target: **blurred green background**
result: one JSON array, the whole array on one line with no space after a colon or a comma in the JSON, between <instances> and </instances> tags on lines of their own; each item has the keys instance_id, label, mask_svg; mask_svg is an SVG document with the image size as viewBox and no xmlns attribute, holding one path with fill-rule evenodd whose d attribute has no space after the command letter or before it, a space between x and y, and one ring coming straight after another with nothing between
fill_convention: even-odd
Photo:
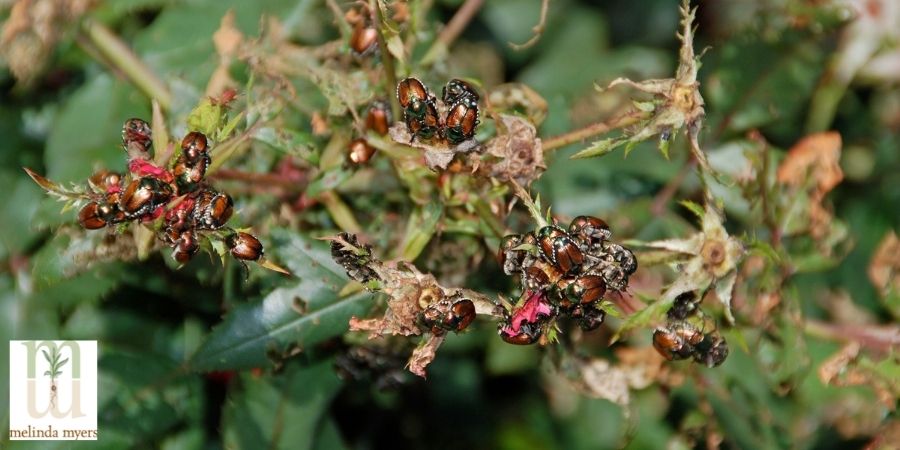
<instances>
[{"instance_id":1,"label":"blurred green background","mask_svg":"<svg viewBox=\"0 0 900 450\"><path fill-rule=\"evenodd\" d=\"M836 130L843 141L840 163L845 178L826 199L842 232L824 253L800 238L785 250L801 268L784 281L781 302L762 323L747 317L767 282L742 280L737 325L725 332L732 342L730 358L718 369L672 362L649 387L634 390L626 407L573 390L554 363L560 350L510 346L497 339L494 323L478 320L467 333L450 336L423 380L402 371L409 342L391 340L373 377L339 379L334 365L365 344L364 335L343 336L349 315L377 315L378 305L366 294L337 298L346 277L315 238L336 233L340 227L320 202L303 203L305 188L338 192L386 256L414 207L382 155L348 181L329 182L323 173L279 190L256 189L233 179L215 179L235 197L240 223L256 229L272 258L299 276L289 280L254 266L246 279L240 265L202 256L178 270L164 250L144 260L94 261L79 258L80 252L106 244L102 232L86 233L20 169L26 166L60 183L81 183L98 168L124 168L119 131L125 118L151 116L150 101L128 72L98 52L92 24L104 24L130 48L169 89L168 125L174 137L186 133L185 117L205 96L206 85L221 61L212 37L229 9L246 43L264 34L255 51L277 50L282 42L299 49L336 48L334 63L310 62L321 78L331 73L367 78L365 98L392 95L381 83L379 57L353 59L341 37L332 6L347 11L353 3L308 1L130 0L83 2L59 1L57 15L31 17L31 28L3 38L0 85L0 336L9 339L95 339L100 341L100 441L26 444L0 438L0 448L488 448L492 449L705 448L895 448L900 437L895 409L900 371L897 361L897 293L875 285L867 272L880 243L900 224L900 34L900 8L891 0L871 0L861 12L842 2L791 0L699 1L696 50L707 48L699 76L707 110L701 141L715 167L732 176L754 162L752 129L764 136L776 160L811 131ZM462 1L410 2L413 19L404 23L402 36L418 41L401 69L431 81L463 76L478 80L485 91L510 80L527 84L548 102L548 116L538 131L544 139L601 120L631 103L627 89L601 94L594 88L622 75L635 80L671 77L677 65L679 8L674 0L551 1L545 29L534 47L516 51L507 44L527 42L539 17L539 1L487 0L445 57L431 67L416 65ZM624 158L621 152L585 161L567 158L585 145L573 144L548 156L547 170L534 187L559 216L591 214L607 218L619 239L649 240L690 236L696 221L677 200L702 201L701 181L687 165L686 143L677 140L668 161L648 141ZM236 54L226 70L242 92L236 110L265 123L227 167L247 173L287 173L328 155L329 140L313 133L312 113L325 114L332 100L302 67L310 55L297 51L278 68L253 54ZM512 290L480 235L438 233L417 260L417 266L455 284L492 294ZM856 360L873 377L863 386L828 386L816 374L822 363L841 348L843 326L885 331L888 336ZM742 183L712 186L724 206L729 232L750 242L769 239ZM614 358L616 349L649 347L649 331L641 330L610 347L608 326L576 347L587 358ZM651 297L672 272L652 269L641 292ZM0 1L0 18L7 22L16 3L34 9L50 0ZM350 132L347 112L332 115L330 126ZM878 401L872 385L884 386L894 406ZM273 100L252 95L265 88L284 95ZM803 325L806 318L827 326L825 334ZM653 206L667 188L675 190L659 210ZM297 298L308 308L306 316L292 313ZM0 373L8 374L6 346L2 346Z\"/></svg>"}]
</instances>

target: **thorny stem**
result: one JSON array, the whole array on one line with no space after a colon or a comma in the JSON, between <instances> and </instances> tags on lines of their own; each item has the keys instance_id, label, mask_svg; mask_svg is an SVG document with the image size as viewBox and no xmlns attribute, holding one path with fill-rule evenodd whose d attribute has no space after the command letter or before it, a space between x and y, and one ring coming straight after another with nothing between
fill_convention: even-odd
<instances>
[{"instance_id":1,"label":"thorny stem","mask_svg":"<svg viewBox=\"0 0 900 450\"><path fill-rule=\"evenodd\" d=\"M537 224L539 229L543 228L549 225L543 215L542 212L533 200L528 192L520 185L516 181L512 180L511 183L514 189L515 194L521 199Z\"/></svg>"},{"instance_id":2,"label":"thorny stem","mask_svg":"<svg viewBox=\"0 0 900 450\"><path fill-rule=\"evenodd\" d=\"M426 53L421 62L422 65L429 65L435 61L444 51L446 51L459 36L483 5L484 0L466 0L447 24L441 31L435 41Z\"/></svg>"},{"instance_id":3,"label":"thorny stem","mask_svg":"<svg viewBox=\"0 0 900 450\"><path fill-rule=\"evenodd\" d=\"M401 117L400 112L400 107L397 97L391 93L397 87L397 81L394 63L393 56L388 49L384 35L383 26L384 17L381 9L378 4L378 0L369 0L370 8L375 11L376 15L375 26L377 33L378 46L380 53L385 74L386 90L390 101L392 117L397 118Z\"/></svg>"},{"instance_id":4,"label":"thorny stem","mask_svg":"<svg viewBox=\"0 0 900 450\"><path fill-rule=\"evenodd\" d=\"M90 44L94 45L99 53L109 64L122 73L139 89L152 99L156 99L162 108L168 110L172 102L172 96L164 82L160 79L156 75L122 40L106 27L97 21L87 20L85 24L85 31Z\"/></svg>"},{"instance_id":5,"label":"thorny stem","mask_svg":"<svg viewBox=\"0 0 900 450\"><path fill-rule=\"evenodd\" d=\"M544 31L548 9L549 9L549 0L542 0L539 22L532 30L535 34L529 40L522 44L508 43L514 50L518 51L526 49L536 44Z\"/></svg>"},{"instance_id":6,"label":"thorny stem","mask_svg":"<svg viewBox=\"0 0 900 450\"><path fill-rule=\"evenodd\" d=\"M543 151L546 153L583 140L587 138L608 132L612 130L629 126L647 118L648 113L640 110L632 110L624 114L619 115L601 122L596 122L585 127L562 134L548 139L543 142Z\"/></svg>"}]
</instances>

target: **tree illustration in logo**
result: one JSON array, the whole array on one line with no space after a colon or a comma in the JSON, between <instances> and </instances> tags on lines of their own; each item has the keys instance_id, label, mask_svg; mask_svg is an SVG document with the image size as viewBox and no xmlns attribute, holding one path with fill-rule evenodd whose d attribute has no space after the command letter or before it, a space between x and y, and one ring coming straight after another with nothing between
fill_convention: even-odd
<instances>
[{"instance_id":1,"label":"tree illustration in logo","mask_svg":"<svg viewBox=\"0 0 900 450\"><path fill-rule=\"evenodd\" d=\"M51 382L50 403L51 407L55 407L58 393L56 381L57 377L62 374L61 368L68 362L69 358L67 358L60 360L61 355L58 348L53 346L50 353L45 349L41 350L50 367L49 370L44 372L44 376L48 376L51 377Z\"/></svg>"}]
</instances>

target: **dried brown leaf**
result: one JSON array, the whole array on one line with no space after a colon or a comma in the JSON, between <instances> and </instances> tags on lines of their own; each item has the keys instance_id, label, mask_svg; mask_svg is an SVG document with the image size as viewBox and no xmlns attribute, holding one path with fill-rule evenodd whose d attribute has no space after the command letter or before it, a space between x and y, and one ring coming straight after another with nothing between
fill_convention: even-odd
<instances>
[{"instance_id":1,"label":"dried brown leaf","mask_svg":"<svg viewBox=\"0 0 900 450\"><path fill-rule=\"evenodd\" d=\"M537 179L546 168L541 139L537 137L536 129L532 124L522 117L500 114L498 124L498 131L503 130L500 134L486 144L486 153L500 159L490 166L490 175L503 181L515 180L520 185L527 186Z\"/></svg>"},{"instance_id":2,"label":"dried brown leaf","mask_svg":"<svg viewBox=\"0 0 900 450\"><path fill-rule=\"evenodd\" d=\"M437 350L443 342L446 336L447 335L429 335L413 352L408 362L407 368L413 373L423 378L426 378L426 368L435 358Z\"/></svg>"},{"instance_id":3,"label":"dried brown leaf","mask_svg":"<svg viewBox=\"0 0 900 450\"><path fill-rule=\"evenodd\" d=\"M832 131L808 135L796 143L789 151L787 156L777 170L777 180L783 184L794 185L803 185L809 176L813 179L818 190L823 195L831 190L841 182L843 175L839 164L842 143L840 134Z\"/></svg>"},{"instance_id":4,"label":"dried brown leaf","mask_svg":"<svg viewBox=\"0 0 900 450\"><path fill-rule=\"evenodd\" d=\"M891 292L900 293L900 253L900 241L894 231L890 231L884 237L879 244L868 268L868 275L870 280L882 296L887 296Z\"/></svg>"}]
</instances>

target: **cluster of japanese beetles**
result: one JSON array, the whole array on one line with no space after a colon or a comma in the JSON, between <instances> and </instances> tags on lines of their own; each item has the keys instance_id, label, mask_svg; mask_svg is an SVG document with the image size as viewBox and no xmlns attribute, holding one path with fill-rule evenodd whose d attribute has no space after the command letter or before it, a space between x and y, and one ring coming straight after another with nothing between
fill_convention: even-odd
<instances>
[{"instance_id":1,"label":"cluster of japanese beetles","mask_svg":"<svg viewBox=\"0 0 900 450\"><path fill-rule=\"evenodd\" d=\"M200 249L199 233L226 230L225 242L231 254L239 260L256 261L262 257L263 249L259 239L247 233L234 231L224 226L233 214L233 200L228 194L216 191L205 183L204 177L211 162L207 137L200 132L189 132L182 141L180 154L169 169L155 165L151 160L152 134L149 124L143 120L134 118L126 121L122 131L123 146L129 158L128 167L129 175L103 170L90 177L89 182L91 200L78 212L78 221L83 228L93 230L129 222L161 222L157 235L160 240L172 248L172 259L182 264L188 262Z\"/></svg>"},{"instance_id":2,"label":"cluster of japanese beetles","mask_svg":"<svg viewBox=\"0 0 900 450\"><path fill-rule=\"evenodd\" d=\"M411 136L410 144L417 138L421 140L442 140L451 145L457 145L473 138L479 119L478 103L479 96L473 86L463 80L453 79L442 88L441 102L447 113L442 117L439 113L439 106L436 98L420 80L411 77L399 81L397 88L397 97L403 112L403 119Z\"/></svg>"},{"instance_id":3,"label":"cluster of japanese beetles","mask_svg":"<svg viewBox=\"0 0 900 450\"><path fill-rule=\"evenodd\" d=\"M382 136L387 135L391 121L391 115L389 106L385 101L376 100L369 105L366 112L364 130L368 132L373 132ZM365 138L360 137L351 141L348 147L347 159L350 164L357 165L364 164L370 160L376 151L374 147L370 145Z\"/></svg>"},{"instance_id":4,"label":"cluster of japanese beetles","mask_svg":"<svg viewBox=\"0 0 900 450\"><path fill-rule=\"evenodd\" d=\"M700 299L694 291L688 291L677 296L667 314L667 324L657 327L653 334L653 347L668 360L682 360L692 358L695 362L703 364L711 368L719 365L727 358L729 351L726 340L715 331L705 332L693 323L693 319L699 318L705 322L705 316L699 308Z\"/></svg>"},{"instance_id":5,"label":"cluster of japanese beetles","mask_svg":"<svg viewBox=\"0 0 900 450\"><path fill-rule=\"evenodd\" d=\"M608 291L623 291L628 287L629 277L637 270L637 261L631 250L610 241L611 231L606 222L596 217L580 216L573 219L567 230L557 225L549 225L523 235L507 235L501 242L498 258L505 274L520 277L522 294L518 303L509 310L504 309L504 318L497 329L503 340L510 343L525 345L537 342L548 333L558 317L565 316L575 319L584 331L598 329L606 315L599 305Z\"/></svg>"}]
</instances>

